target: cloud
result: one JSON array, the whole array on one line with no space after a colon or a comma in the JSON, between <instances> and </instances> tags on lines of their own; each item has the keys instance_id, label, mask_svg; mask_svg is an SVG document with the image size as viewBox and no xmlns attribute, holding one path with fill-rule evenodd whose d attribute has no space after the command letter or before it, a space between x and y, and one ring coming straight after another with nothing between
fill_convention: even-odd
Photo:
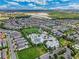
<instances>
[{"instance_id":1,"label":"cloud","mask_svg":"<svg viewBox=\"0 0 79 59\"><path fill-rule=\"evenodd\" d=\"M77 3L70 3L69 5L63 6L54 7L54 8L53 7L49 9L52 9L79 9L79 4Z\"/></svg>"},{"instance_id":2,"label":"cloud","mask_svg":"<svg viewBox=\"0 0 79 59\"><path fill-rule=\"evenodd\" d=\"M71 1L69 0L60 0L64 2L67 1Z\"/></svg>"},{"instance_id":3,"label":"cloud","mask_svg":"<svg viewBox=\"0 0 79 59\"><path fill-rule=\"evenodd\" d=\"M6 4L2 5L0 5L0 9L15 9L18 8L16 9L23 7L22 5L21 5L17 2L9 1L5 0Z\"/></svg>"},{"instance_id":4,"label":"cloud","mask_svg":"<svg viewBox=\"0 0 79 59\"><path fill-rule=\"evenodd\" d=\"M6 5L2 5L1 4L0 9L4 9L8 7Z\"/></svg>"},{"instance_id":5,"label":"cloud","mask_svg":"<svg viewBox=\"0 0 79 59\"><path fill-rule=\"evenodd\" d=\"M35 9L42 10L40 9L45 10L46 10L48 9L43 7L37 6L32 9Z\"/></svg>"},{"instance_id":6,"label":"cloud","mask_svg":"<svg viewBox=\"0 0 79 59\"><path fill-rule=\"evenodd\" d=\"M28 5L28 6L35 7L36 7L36 5L31 3L29 4Z\"/></svg>"},{"instance_id":7,"label":"cloud","mask_svg":"<svg viewBox=\"0 0 79 59\"><path fill-rule=\"evenodd\" d=\"M19 3L11 1L5 0L6 3L10 5L21 5Z\"/></svg>"},{"instance_id":8,"label":"cloud","mask_svg":"<svg viewBox=\"0 0 79 59\"><path fill-rule=\"evenodd\" d=\"M2 9L6 8L5 9L7 8L8 10L8 8L17 9L79 9L79 3L74 1L75 0L3 0L7 3L0 5L0 9L4 8ZM77 1L78 1L79 0L77 0ZM72 2L73 1L75 2Z\"/></svg>"},{"instance_id":9,"label":"cloud","mask_svg":"<svg viewBox=\"0 0 79 59\"><path fill-rule=\"evenodd\" d=\"M19 3L15 2L8 2L9 5L21 5Z\"/></svg>"},{"instance_id":10,"label":"cloud","mask_svg":"<svg viewBox=\"0 0 79 59\"><path fill-rule=\"evenodd\" d=\"M32 2L37 4L46 5L47 4L47 0L15 0L13 1L22 2Z\"/></svg>"},{"instance_id":11,"label":"cloud","mask_svg":"<svg viewBox=\"0 0 79 59\"><path fill-rule=\"evenodd\" d=\"M47 9L41 6L37 6L36 4L30 3L32 4L28 4L28 7L24 7L27 8L29 7L29 9L44 9L42 10Z\"/></svg>"},{"instance_id":12,"label":"cloud","mask_svg":"<svg viewBox=\"0 0 79 59\"><path fill-rule=\"evenodd\" d=\"M79 9L79 4L77 3L72 3L74 4L69 4L71 5L67 6L73 9Z\"/></svg>"}]
</instances>

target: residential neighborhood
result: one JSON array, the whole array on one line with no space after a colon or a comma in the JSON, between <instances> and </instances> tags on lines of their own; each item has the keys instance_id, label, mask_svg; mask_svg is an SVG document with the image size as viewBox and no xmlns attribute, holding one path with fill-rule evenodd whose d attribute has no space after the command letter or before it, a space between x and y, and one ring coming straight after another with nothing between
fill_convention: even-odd
<instances>
[{"instance_id":1,"label":"residential neighborhood","mask_svg":"<svg viewBox=\"0 0 79 59\"><path fill-rule=\"evenodd\" d=\"M5 21L1 22L0 27L0 59L76 59L75 57L76 55L78 58L79 54L78 56L77 55L79 52L79 20L70 19L72 20L67 19L59 20L60 19L54 20L51 18L45 17L42 15L31 15L30 17L22 18L24 17L20 18L11 18Z\"/></svg>"}]
</instances>

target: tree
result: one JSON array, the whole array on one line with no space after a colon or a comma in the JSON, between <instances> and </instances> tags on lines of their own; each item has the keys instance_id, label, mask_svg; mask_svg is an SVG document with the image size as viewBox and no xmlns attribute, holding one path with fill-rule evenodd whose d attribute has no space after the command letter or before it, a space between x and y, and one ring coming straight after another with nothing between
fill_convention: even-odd
<instances>
[{"instance_id":1,"label":"tree","mask_svg":"<svg viewBox=\"0 0 79 59\"><path fill-rule=\"evenodd\" d=\"M62 55L60 58L61 59L65 59Z\"/></svg>"},{"instance_id":2,"label":"tree","mask_svg":"<svg viewBox=\"0 0 79 59\"><path fill-rule=\"evenodd\" d=\"M49 59L53 59L50 55L49 58Z\"/></svg>"},{"instance_id":3,"label":"tree","mask_svg":"<svg viewBox=\"0 0 79 59\"><path fill-rule=\"evenodd\" d=\"M41 59L40 56L36 59Z\"/></svg>"},{"instance_id":4,"label":"tree","mask_svg":"<svg viewBox=\"0 0 79 59\"><path fill-rule=\"evenodd\" d=\"M58 59L58 58L57 54L54 54L54 59Z\"/></svg>"}]
</instances>

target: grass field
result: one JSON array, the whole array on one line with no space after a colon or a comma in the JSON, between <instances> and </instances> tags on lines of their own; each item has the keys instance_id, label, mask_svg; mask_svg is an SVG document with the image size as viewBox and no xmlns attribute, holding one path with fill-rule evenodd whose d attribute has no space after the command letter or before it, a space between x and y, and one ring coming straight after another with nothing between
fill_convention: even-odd
<instances>
[{"instance_id":1,"label":"grass field","mask_svg":"<svg viewBox=\"0 0 79 59\"><path fill-rule=\"evenodd\" d=\"M39 33L39 28L31 27L33 28L26 28L21 31L25 34L37 33Z\"/></svg>"},{"instance_id":2,"label":"grass field","mask_svg":"<svg viewBox=\"0 0 79 59\"><path fill-rule=\"evenodd\" d=\"M62 12L58 11L53 11L49 13L49 17L56 18L79 18L79 13L75 13L69 12L69 13L65 11Z\"/></svg>"},{"instance_id":3,"label":"grass field","mask_svg":"<svg viewBox=\"0 0 79 59\"><path fill-rule=\"evenodd\" d=\"M19 59L34 59L44 54L45 53L46 53L44 46L36 46L38 47L33 47L26 49L25 49L21 51L19 51L17 52Z\"/></svg>"}]
</instances>

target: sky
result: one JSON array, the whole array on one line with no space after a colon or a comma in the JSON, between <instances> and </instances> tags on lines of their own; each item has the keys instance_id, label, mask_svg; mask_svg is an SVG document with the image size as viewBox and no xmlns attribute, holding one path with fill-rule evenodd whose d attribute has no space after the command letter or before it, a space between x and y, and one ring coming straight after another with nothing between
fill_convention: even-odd
<instances>
[{"instance_id":1,"label":"sky","mask_svg":"<svg viewBox=\"0 0 79 59\"><path fill-rule=\"evenodd\" d=\"M32 9L30 10L36 9L34 10L39 9L47 10L56 9L79 9L79 0L0 0L0 9Z\"/></svg>"}]
</instances>

